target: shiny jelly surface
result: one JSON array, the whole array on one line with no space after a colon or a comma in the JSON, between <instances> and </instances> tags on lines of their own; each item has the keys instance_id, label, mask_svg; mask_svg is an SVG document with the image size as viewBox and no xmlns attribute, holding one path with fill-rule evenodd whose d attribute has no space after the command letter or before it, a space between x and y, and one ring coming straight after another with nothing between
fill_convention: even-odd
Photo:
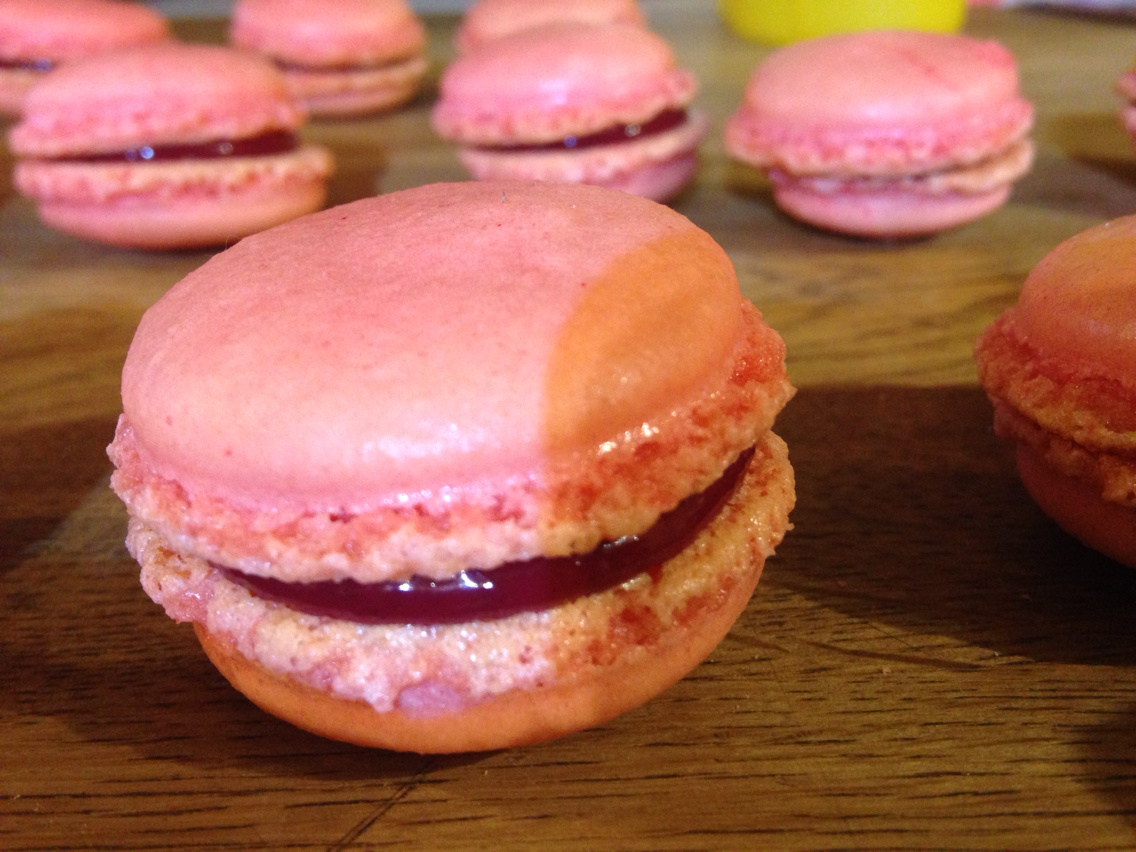
<instances>
[{"instance_id":1,"label":"shiny jelly surface","mask_svg":"<svg viewBox=\"0 0 1136 852\"><path fill-rule=\"evenodd\" d=\"M596 594L664 564L688 546L709 521L716 516L735 491L753 454L753 449L743 452L716 482L703 491L687 498L642 534L604 543L587 554L558 557L541 557L503 564L490 570L466 570L445 581L414 577L404 581L365 584L350 580L309 583L287 583L222 567L226 575L258 596L306 613L368 624L447 624L504 618L521 612L538 611L590 594Z\"/></svg>"},{"instance_id":2,"label":"shiny jelly surface","mask_svg":"<svg viewBox=\"0 0 1136 852\"><path fill-rule=\"evenodd\" d=\"M22 60L18 59L6 59L0 58L0 69L29 71L38 72L46 72L51 71L54 67L56 63L52 60L43 58Z\"/></svg>"},{"instance_id":3,"label":"shiny jelly surface","mask_svg":"<svg viewBox=\"0 0 1136 852\"><path fill-rule=\"evenodd\" d=\"M92 163L107 162L157 162L193 159L213 159L217 158L267 156L285 153L295 150L299 144L296 135L287 131L277 131L247 138L223 140L189 144L145 145L109 153L85 155L63 158L69 161Z\"/></svg>"},{"instance_id":4,"label":"shiny jelly surface","mask_svg":"<svg viewBox=\"0 0 1136 852\"><path fill-rule=\"evenodd\" d=\"M620 143L660 134L680 126L688 120L686 110L668 110L659 114L649 121L641 124L618 125L592 134L581 136L568 136L558 141L536 145L517 145L493 146L493 150L504 149L517 152L538 151L576 150Z\"/></svg>"}]
</instances>

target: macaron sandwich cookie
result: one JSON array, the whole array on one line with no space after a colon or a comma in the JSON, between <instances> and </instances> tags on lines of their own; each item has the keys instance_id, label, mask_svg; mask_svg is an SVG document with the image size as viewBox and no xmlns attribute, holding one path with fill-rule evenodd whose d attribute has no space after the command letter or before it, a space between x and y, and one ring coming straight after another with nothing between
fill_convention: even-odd
<instances>
[{"instance_id":1,"label":"macaron sandwich cookie","mask_svg":"<svg viewBox=\"0 0 1136 852\"><path fill-rule=\"evenodd\" d=\"M542 0L538 3L531 0L478 0L466 10L454 39L455 48L461 52L471 50L489 41L527 29L557 22L574 21L591 24L625 23L645 25L645 19L636 0Z\"/></svg>"},{"instance_id":2,"label":"macaron sandwich cookie","mask_svg":"<svg viewBox=\"0 0 1136 852\"><path fill-rule=\"evenodd\" d=\"M122 379L123 410L112 446L113 487L130 511L128 547L142 566L142 586L176 621L192 622L205 651L229 681L265 710L319 735L371 746L426 753L484 750L544 740L601 723L652 698L711 653L746 606L767 557L786 531L795 491L785 445L770 429L791 394L781 339L741 295L730 260L711 238L669 207L597 187L536 182L468 182L422 186L332 208L247 238L190 273L144 315L128 353Z\"/></svg>"},{"instance_id":3,"label":"macaron sandwich cookie","mask_svg":"<svg viewBox=\"0 0 1136 852\"><path fill-rule=\"evenodd\" d=\"M729 156L768 172L775 201L786 214L823 229L872 238L923 236L961 225L991 213L1007 200L1013 182L1029 170L1034 152L1028 137L1034 110L1020 95L1016 63L1012 55L999 44L946 33L883 30L818 38L778 49L753 70L741 105L726 123L724 143Z\"/></svg>"},{"instance_id":4,"label":"macaron sandwich cookie","mask_svg":"<svg viewBox=\"0 0 1136 852\"><path fill-rule=\"evenodd\" d=\"M233 9L230 35L233 45L264 54L273 60L283 72L289 88L313 116L351 116L391 109L410 100L419 90L428 69L425 28L405 0L238 0Z\"/></svg>"},{"instance_id":5,"label":"macaron sandwich cookie","mask_svg":"<svg viewBox=\"0 0 1136 852\"><path fill-rule=\"evenodd\" d=\"M532 28L499 39L458 57L442 74L439 99L431 116L437 134L459 144L459 159L476 179L525 179L593 184L615 188L660 201L669 200L688 183L697 168L696 150L706 132L707 118L688 108L698 89L693 74L677 66L668 43L642 26L627 24L594 25L570 22Z\"/></svg>"},{"instance_id":6,"label":"macaron sandwich cookie","mask_svg":"<svg viewBox=\"0 0 1136 852\"><path fill-rule=\"evenodd\" d=\"M324 203L326 179L333 167L330 153L322 147L302 143L296 134L306 116L290 95L280 74L266 60L224 47L168 43L99 55L64 66L35 87L27 99L23 118L9 133L10 146L17 159L13 181L22 194L36 201L44 223L75 236L120 246L153 249L219 245L319 208Z\"/></svg>"},{"instance_id":7,"label":"macaron sandwich cookie","mask_svg":"<svg viewBox=\"0 0 1136 852\"><path fill-rule=\"evenodd\" d=\"M159 13L141 4L116 0L0 0L0 114L19 115L28 90L51 70L83 57L130 46L161 41L170 37L167 22Z\"/></svg>"},{"instance_id":8,"label":"macaron sandwich cookie","mask_svg":"<svg viewBox=\"0 0 1136 852\"><path fill-rule=\"evenodd\" d=\"M994 405L995 431L1015 444L1017 467L1027 491L1046 514L1083 543L1130 567L1136 567L1136 277L1136 217L1126 217L1090 229L1063 242L1030 271L1016 304L1000 316L980 337L975 351L979 377Z\"/></svg>"}]
</instances>

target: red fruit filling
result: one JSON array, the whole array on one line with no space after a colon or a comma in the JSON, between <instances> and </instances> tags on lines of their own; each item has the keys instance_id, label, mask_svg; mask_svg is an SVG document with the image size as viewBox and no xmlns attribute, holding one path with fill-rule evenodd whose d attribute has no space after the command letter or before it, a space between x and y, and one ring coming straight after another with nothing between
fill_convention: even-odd
<instances>
[{"instance_id":1,"label":"red fruit filling","mask_svg":"<svg viewBox=\"0 0 1136 852\"><path fill-rule=\"evenodd\" d=\"M258 596L306 613L368 624L448 624L504 618L522 612L543 610L576 598L606 590L663 564L687 547L707 523L717 515L735 491L753 454L752 448L742 453L720 478L703 491L685 499L642 534L604 543L589 553L560 557L541 557L504 564L489 570L468 569L444 581L413 577L408 580L366 584L350 580L303 583L288 583L221 567L227 576Z\"/></svg>"},{"instance_id":2,"label":"red fruit filling","mask_svg":"<svg viewBox=\"0 0 1136 852\"><path fill-rule=\"evenodd\" d=\"M543 144L529 145L525 144L511 145L481 146L489 150L507 150L511 152L573 150L608 145L659 134L680 126L688 120L686 110L677 109L662 112L649 121L641 124L618 125L595 133L582 136L567 136L558 141Z\"/></svg>"},{"instance_id":3,"label":"red fruit filling","mask_svg":"<svg viewBox=\"0 0 1136 852\"><path fill-rule=\"evenodd\" d=\"M52 60L43 58L37 59L6 59L0 58L0 69L32 71L39 72L47 72L53 69L55 62Z\"/></svg>"},{"instance_id":4,"label":"red fruit filling","mask_svg":"<svg viewBox=\"0 0 1136 852\"><path fill-rule=\"evenodd\" d=\"M59 158L63 161L91 163L108 162L153 162L195 159L266 156L291 152L300 145L295 134L287 131L275 131L252 137L241 139L231 139L189 144L172 144L134 147L120 151L101 154L90 154Z\"/></svg>"},{"instance_id":5,"label":"red fruit filling","mask_svg":"<svg viewBox=\"0 0 1136 852\"><path fill-rule=\"evenodd\" d=\"M369 63L346 63L323 65L311 65L275 58L271 62L279 69L284 72L313 73L349 73L374 71L386 68L392 68L405 63L413 57L408 56Z\"/></svg>"}]
</instances>

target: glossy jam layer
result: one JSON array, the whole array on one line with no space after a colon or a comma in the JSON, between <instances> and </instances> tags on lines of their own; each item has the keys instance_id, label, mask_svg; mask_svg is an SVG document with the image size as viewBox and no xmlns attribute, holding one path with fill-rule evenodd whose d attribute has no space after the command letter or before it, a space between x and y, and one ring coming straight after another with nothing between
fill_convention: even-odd
<instances>
[{"instance_id":1,"label":"glossy jam layer","mask_svg":"<svg viewBox=\"0 0 1136 852\"><path fill-rule=\"evenodd\" d=\"M32 59L24 60L0 58L0 69L11 70L18 70L40 72L47 72L53 69L55 64L53 60L47 59Z\"/></svg>"},{"instance_id":2,"label":"glossy jam layer","mask_svg":"<svg viewBox=\"0 0 1136 852\"><path fill-rule=\"evenodd\" d=\"M368 64L350 64L346 63L327 65L307 65L277 58L273 58L271 63L283 72L308 73L349 73L375 71L394 67L408 61L404 58L375 62Z\"/></svg>"},{"instance_id":3,"label":"glossy jam layer","mask_svg":"<svg viewBox=\"0 0 1136 852\"><path fill-rule=\"evenodd\" d=\"M589 553L563 557L541 557L505 564L488 571L470 569L442 582L417 577L401 582L362 584L351 580L310 583L288 583L222 568L228 577L261 597L310 614L369 624L447 624L498 619L522 612L543 610L578 597L603 591L661 565L685 549L732 496L753 454L753 449L743 452L716 482L700 493L687 498L644 533L604 543Z\"/></svg>"},{"instance_id":4,"label":"glossy jam layer","mask_svg":"<svg viewBox=\"0 0 1136 852\"><path fill-rule=\"evenodd\" d=\"M211 141L206 143L141 146L110 153L62 158L67 161L91 163L106 162L156 162L192 159L211 159L233 157L267 156L291 152L300 145L295 134L285 131L277 131L249 138Z\"/></svg>"},{"instance_id":5,"label":"glossy jam layer","mask_svg":"<svg viewBox=\"0 0 1136 852\"><path fill-rule=\"evenodd\" d=\"M618 125L593 134L582 136L568 136L560 141L537 145L485 146L489 150L504 150L520 152L531 151L551 151L584 149L623 142L659 134L680 126L688 120L686 110L668 110L659 114L648 122L641 124Z\"/></svg>"}]
</instances>

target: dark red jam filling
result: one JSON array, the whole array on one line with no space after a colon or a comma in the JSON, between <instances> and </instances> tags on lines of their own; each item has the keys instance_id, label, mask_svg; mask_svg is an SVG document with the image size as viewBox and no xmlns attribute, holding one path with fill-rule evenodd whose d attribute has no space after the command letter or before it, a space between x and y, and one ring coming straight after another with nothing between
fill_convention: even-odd
<instances>
[{"instance_id":1,"label":"dark red jam filling","mask_svg":"<svg viewBox=\"0 0 1136 852\"><path fill-rule=\"evenodd\" d=\"M287 131L277 131L243 139L209 141L204 143L140 146L110 153L83 155L61 158L66 161L90 163L111 162L156 162L192 159L214 159L218 158L267 156L290 152L298 148L299 142L295 134Z\"/></svg>"},{"instance_id":2,"label":"dark red jam filling","mask_svg":"<svg viewBox=\"0 0 1136 852\"><path fill-rule=\"evenodd\" d=\"M415 576L406 581L365 584L350 580L307 583L288 583L220 567L230 579L244 586L258 596L306 613L368 624L448 624L504 618L521 612L538 611L584 596L604 591L663 564L685 549L733 495L753 454L752 448L742 453L717 481L702 492L688 497L642 534L603 543L590 553L561 557L541 557L504 564L489 570L468 569L449 579L436 581Z\"/></svg>"},{"instance_id":3,"label":"dark red jam filling","mask_svg":"<svg viewBox=\"0 0 1136 852\"><path fill-rule=\"evenodd\" d=\"M409 57L403 57L379 62L354 64L344 63L329 65L309 65L276 58L272 60L273 64L282 71L287 72L314 73L347 73L373 71L397 66L406 62Z\"/></svg>"},{"instance_id":4,"label":"dark red jam filling","mask_svg":"<svg viewBox=\"0 0 1136 852\"><path fill-rule=\"evenodd\" d=\"M32 59L28 60L12 59L6 59L0 58L0 69L32 71L41 73L50 71L54 68L55 62L49 59Z\"/></svg>"},{"instance_id":5,"label":"dark red jam filling","mask_svg":"<svg viewBox=\"0 0 1136 852\"><path fill-rule=\"evenodd\" d=\"M613 144L660 134L680 126L688 120L686 110L669 110L661 113L646 123L640 124L619 125L592 134L581 136L568 136L556 142L534 145L515 145L483 146L489 150L507 150L512 152L541 151L574 150Z\"/></svg>"}]
</instances>

